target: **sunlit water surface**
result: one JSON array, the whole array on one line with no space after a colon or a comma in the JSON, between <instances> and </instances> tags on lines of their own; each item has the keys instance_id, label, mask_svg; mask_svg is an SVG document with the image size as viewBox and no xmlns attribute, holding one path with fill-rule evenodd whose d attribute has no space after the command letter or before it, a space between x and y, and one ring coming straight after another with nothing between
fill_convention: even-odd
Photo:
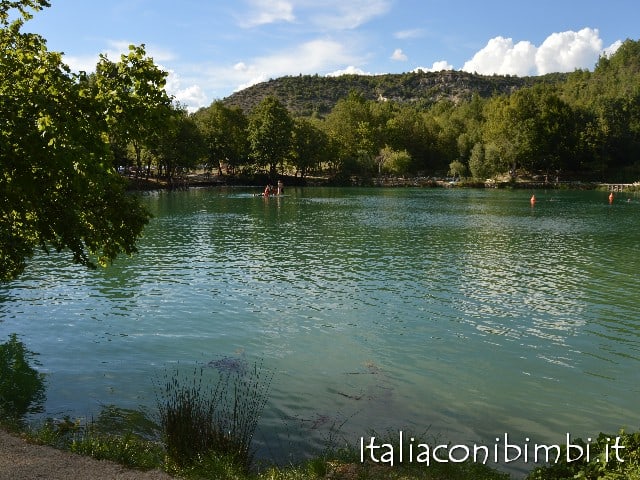
<instances>
[{"instance_id":1,"label":"sunlit water surface","mask_svg":"<svg viewBox=\"0 0 640 480\"><path fill-rule=\"evenodd\" d=\"M91 271L70 265L66 255L37 256L20 279L0 288L0 339L15 331L38 358L47 377L47 412L48 416L91 415L108 403L127 408L156 408L157 379L176 365L204 365L217 360L260 361L274 374L269 397L256 437L260 457L282 460L285 451L295 457L316 452L332 437L354 439L390 429L425 432L456 444L490 444L506 432L516 441L562 443L566 433L585 437L640 426L637 400L640 393L640 200L621 195L609 206L604 192L540 191L534 209L529 204L530 191L398 189L312 189L288 190L286 197L264 200L243 189L204 189L146 194L142 200L154 214L135 257L121 259L107 270Z\"/></svg>"}]
</instances>

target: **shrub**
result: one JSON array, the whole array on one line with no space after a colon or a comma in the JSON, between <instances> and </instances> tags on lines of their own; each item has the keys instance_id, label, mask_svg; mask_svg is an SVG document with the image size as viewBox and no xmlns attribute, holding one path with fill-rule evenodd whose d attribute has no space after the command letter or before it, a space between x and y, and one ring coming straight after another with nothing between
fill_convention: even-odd
<instances>
[{"instance_id":1,"label":"shrub","mask_svg":"<svg viewBox=\"0 0 640 480\"><path fill-rule=\"evenodd\" d=\"M640 480L640 432L629 433L622 430L616 435L612 435L601 433L596 440L588 445L589 461L587 461L587 456L583 455L578 459L567 461L567 445L562 446L559 461L554 464L535 468L528 476L527 480L563 480L568 479L601 480ZM587 451L587 445L582 439L577 439L574 443ZM615 446L617 441L623 448L616 451ZM618 461L618 455L622 461Z\"/></svg>"}]
</instances>

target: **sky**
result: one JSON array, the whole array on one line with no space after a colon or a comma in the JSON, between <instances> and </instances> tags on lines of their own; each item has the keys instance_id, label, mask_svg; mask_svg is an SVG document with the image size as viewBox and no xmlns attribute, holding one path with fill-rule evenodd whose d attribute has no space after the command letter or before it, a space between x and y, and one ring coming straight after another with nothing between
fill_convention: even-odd
<instances>
[{"instance_id":1,"label":"sky","mask_svg":"<svg viewBox=\"0 0 640 480\"><path fill-rule=\"evenodd\" d=\"M612 53L625 39L640 40L640 3L635 0L546 0L526 1L508 0L264 0L50 0L51 7L37 13L23 29L43 35L50 50L63 52L65 62L74 70L94 71L100 53L115 61L133 44L145 44L147 52L161 68L168 72L167 92L192 111L254 84L283 76L304 74L337 75L345 73L376 74L409 72L418 69L426 71L461 70L483 74L536 75L593 68L601 55Z\"/></svg>"}]
</instances>

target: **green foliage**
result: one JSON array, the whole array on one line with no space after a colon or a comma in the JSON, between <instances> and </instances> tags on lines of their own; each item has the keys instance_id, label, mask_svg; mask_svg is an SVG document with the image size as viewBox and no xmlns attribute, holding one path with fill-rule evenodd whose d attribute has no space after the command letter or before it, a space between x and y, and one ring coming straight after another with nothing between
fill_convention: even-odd
<instances>
[{"instance_id":1,"label":"green foliage","mask_svg":"<svg viewBox=\"0 0 640 480\"><path fill-rule=\"evenodd\" d=\"M154 145L157 141L157 135L165 130L167 122L172 112L170 108L171 100L165 90L167 73L156 66L152 58L146 56L145 45L135 46L130 44L128 54L122 54L118 62L111 61L105 54L101 54L91 83L95 100L99 105L112 148L117 149L123 145L132 144L135 154L135 161L139 171L142 167L142 148Z\"/></svg>"},{"instance_id":2,"label":"green foliage","mask_svg":"<svg viewBox=\"0 0 640 480\"><path fill-rule=\"evenodd\" d=\"M277 165L283 163L290 153L292 144L293 121L287 109L274 97L266 97L252 112L249 120L248 131L248 138L250 146L250 154L259 167L268 167L270 178L275 179L277 172Z\"/></svg>"},{"instance_id":3,"label":"green foliage","mask_svg":"<svg viewBox=\"0 0 640 480\"><path fill-rule=\"evenodd\" d=\"M582 448L584 453L577 459L578 455L575 448L567 454L567 445L563 445L561 449L560 458L558 462L548 466L537 467L527 476L527 480L568 480L573 479L596 480L640 480L640 432L630 433L621 430L617 435L613 435L601 433L595 441L588 445L589 461L587 461L587 443L580 439L575 440L573 444L578 445ZM623 449L613 449L617 442Z\"/></svg>"},{"instance_id":4,"label":"green foliage","mask_svg":"<svg viewBox=\"0 0 640 480\"><path fill-rule=\"evenodd\" d=\"M274 96L296 116L323 116L329 113L339 101L345 98L352 92L358 92L366 101L377 101L384 97L390 102L401 103L422 110L442 100L467 101L477 94L486 99L496 94L505 94L517 89L542 81L559 82L567 76L562 74L555 78L547 77L483 76L461 71L444 71L442 72L412 72L397 74L371 75L342 75L336 77L313 75L287 76L257 84L237 92L223 100L226 105L239 107L247 113L254 109L266 96Z\"/></svg>"},{"instance_id":5,"label":"green foliage","mask_svg":"<svg viewBox=\"0 0 640 480\"><path fill-rule=\"evenodd\" d=\"M453 164L458 172L468 169L473 177L480 180L524 169L530 173L562 174L579 179L635 181L640 168L640 42L627 40L613 56L603 56L593 70L526 78L476 75L460 72L415 72L397 75L324 77L314 76L287 77L256 85L192 115L173 105L164 89L167 75L146 54L144 45L134 46L116 62L101 56L94 75L72 74L59 53L48 52L44 38L20 31L25 20L49 3L43 0L0 1L0 119L0 199L0 282L17 277L36 249L70 250L74 261L88 266L105 265L122 253L131 254L149 216L135 197L125 195L125 186L112 166L135 164L138 175L145 165L148 177L153 161L169 180L177 173L204 163L207 170L224 163L232 169L246 165L248 170L267 170L272 180L288 168L304 176L310 171L327 173L337 179L350 180L351 176L366 177L381 173L444 176ZM407 152L390 160L379 152L388 147L394 152ZM294 120L294 114L312 117Z\"/></svg>"},{"instance_id":6,"label":"green foliage","mask_svg":"<svg viewBox=\"0 0 640 480\"><path fill-rule=\"evenodd\" d=\"M114 435L94 434L90 429L70 443L69 450L74 453L90 456L98 460L107 460L115 462L130 468L143 469L147 470L157 468L161 465L164 457L164 450L161 445L146 440L129 433L122 435Z\"/></svg>"},{"instance_id":7,"label":"green foliage","mask_svg":"<svg viewBox=\"0 0 640 480\"><path fill-rule=\"evenodd\" d=\"M523 170L533 173L557 174L564 171L570 178L585 179L595 178L633 181L638 169L636 164L640 149L640 42L627 40L614 55L601 57L593 73L584 71L527 78L473 75L462 72L413 73L372 77L352 75L324 78L316 76L286 77L257 85L233 95L224 101L226 105L236 105L248 110L266 96L278 98L294 114L324 118L318 125L325 131L330 145L335 145L337 156L326 160L330 173L337 176L370 175L376 155L386 145L397 151L406 150L411 157L410 171L444 176L451 162L460 161L479 179Z\"/></svg>"},{"instance_id":8,"label":"green foliage","mask_svg":"<svg viewBox=\"0 0 640 480\"><path fill-rule=\"evenodd\" d=\"M465 177L467 174L467 168L465 164L460 161L456 160L456 161L450 163L449 166L449 170L448 174L454 177Z\"/></svg>"},{"instance_id":9,"label":"green foliage","mask_svg":"<svg viewBox=\"0 0 640 480\"><path fill-rule=\"evenodd\" d=\"M316 123L309 119L301 118L295 120L293 135L293 141L291 157L291 165L304 177L309 170L318 170L323 162L330 162L329 140L327 135Z\"/></svg>"},{"instance_id":10,"label":"green foliage","mask_svg":"<svg viewBox=\"0 0 640 480\"><path fill-rule=\"evenodd\" d=\"M406 151L408 150L397 151L386 145L380 152L376 160L378 164L378 173L388 173L396 175L404 175L408 173L411 165L411 155Z\"/></svg>"},{"instance_id":11,"label":"green foliage","mask_svg":"<svg viewBox=\"0 0 640 480\"><path fill-rule=\"evenodd\" d=\"M335 139L340 149L339 155L343 162L368 156L373 157L378 150L374 133L377 125L369 102L359 93L352 91L346 98L338 102L326 119L327 129L330 136Z\"/></svg>"},{"instance_id":12,"label":"green foliage","mask_svg":"<svg viewBox=\"0 0 640 480\"><path fill-rule=\"evenodd\" d=\"M35 358L36 354L28 350L24 344L18 339L16 334L11 334L7 342L0 344L0 414L3 418L3 422L14 423L20 423L26 414L41 412L45 398L45 388L44 375L33 368L32 364L39 365Z\"/></svg>"},{"instance_id":13,"label":"green foliage","mask_svg":"<svg viewBox=\"0 0 640 480\"><path fill-rule=\"evenodd\" d=\"M10 280L20 274L36 249L70 250L75 262L91 267L106 264L122 253L130 254L136 251L135 244L150 216L136 198L126 194L124 183L112 167L112 154L106 139L109 125L104 118L104 102L96 100L94 86L86 74L73 75L63 62L61 54L48 51L45 40L38 35L21 32L22 21L15 21L7 25L7 15L13 7L25 12L28 7L44 7L46 2L1 2L3 27L0 31L0 146L2 153L0 162L0 226L0 281Z\"/></svg>"},{"instance_id":14,"label":"green foliage","mask_svg":"<svg viewBox=\"0 0 640 480\"><path fill-rule=\"evenodd\" d=\"M225 163L232 168L239 167L248 157L247 129L248 121L242 110L236 107L227 107L220 101L216 101L208 108L202 109L194 114L194 119L203 137L209 168L217 167L221 173L220 164Z\"/></svg>"},{"instance_id":15,"label":"green foliage","mask_svg":"<svg viewBox=\"0 0 640 480\"><path fill-rule=\"evenodd\" d=\"M248 480L252 477L243 466L238 464L233 457L219 454L215 452L212 451L199 455L187 466L167 465L167 471L172 474L180 478L193 479L243 480Z\"/></svg>"},{"instance_id":16,"label":"green foliage","mask_svg":"<svg viewBox=\"0 0 640 480\"><path fill-rule=\"evenodd\" d=\"M172 109L167 112L162 131L155 136L155 143L151 150L158 160L158 169L167 179L172 180L179 171L195 167L205 155L205 143L194 120L184 110Z\"/></svg>"},{"instance_id":17,"label":"green foliage","mask_svg":"<svg viewBox=\"0 0 640 480\"><path fill-rule=\"evenodd\" d=\"M200 368L193 371L190 378L178 370L171 377L167 376L160 388L158 407L163 436L168 456L175 465L182 468L197 464L205 458L220 456L225 457L243 469L248 470L251 464L253 455L251 444L258 421L267 400L272 374L263 372L261 366L254 364L254 368L249 368L216 374L216 370L209 368Z\"/></svg>"},{"instance_id":18,"label":"green foliage","mask_svg":"<svg viewBox=\"0 0 640 480\"><path fill-rule=\"evenodd\" d=\"M42 427L29 433L29 437L32 441L75 453L92 457L99 460L109 460L131 468L147 470L159 468L163 465L165 452L162 445L136 432L136 426L144 416L141 412L127 411L110 406L104 409L97 420L86 423L79 419L73 420L69 417L58 420L48 419ZM150 423L145 418L143 423Z\"/></svg>"},{"instance_id":19,"label":"green foliage","mask_svg":"<svg viewBox=\"0 0 640 480\"><path fill-rule=\"evenodd\" d=\"M25 20L32 18L32 14L29 9L36 11L38 11L50 6L50 3L46 0L22 0L14 1L2 0L0 3L0 24L4 26L8 24L9 17L11 9L17 9L21 17Z\"/></svg>"}]
</instances>

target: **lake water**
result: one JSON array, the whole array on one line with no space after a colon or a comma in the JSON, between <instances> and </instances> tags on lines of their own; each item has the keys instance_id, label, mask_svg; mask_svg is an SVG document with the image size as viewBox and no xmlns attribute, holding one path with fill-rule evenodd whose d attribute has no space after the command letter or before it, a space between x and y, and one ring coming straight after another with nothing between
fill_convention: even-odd
<instances>
[{"instance_id":1,"label":"lake water","mask_svg":"<svg viewBox=\"0 0 640 480\"><path fill-rule=\"evenodd\" d=\"M146 194L143 199L154 215L134 258L123 258L107 270L91 271L70 265L65 255L38 256L19 280L0 287L0 340L15 331L30 350L36 351L48 380L47 415L91 415L106 403L128 408L156 406L155 380L171 366L233 361L262 361L274 374L270 395L256 439L263 457L314 453L335 431L351 440L389 429L427 432L453 444L490 443L506 432L516 442L563 443L566 433L584 437L640 426L640 302L640 199L619 193L612 206L603 192L539 191L534 209L528 204L531 192L502 190L288 188L286 197L262 199L243 189L200 189Z\"/></svg>"}]
</instances>

